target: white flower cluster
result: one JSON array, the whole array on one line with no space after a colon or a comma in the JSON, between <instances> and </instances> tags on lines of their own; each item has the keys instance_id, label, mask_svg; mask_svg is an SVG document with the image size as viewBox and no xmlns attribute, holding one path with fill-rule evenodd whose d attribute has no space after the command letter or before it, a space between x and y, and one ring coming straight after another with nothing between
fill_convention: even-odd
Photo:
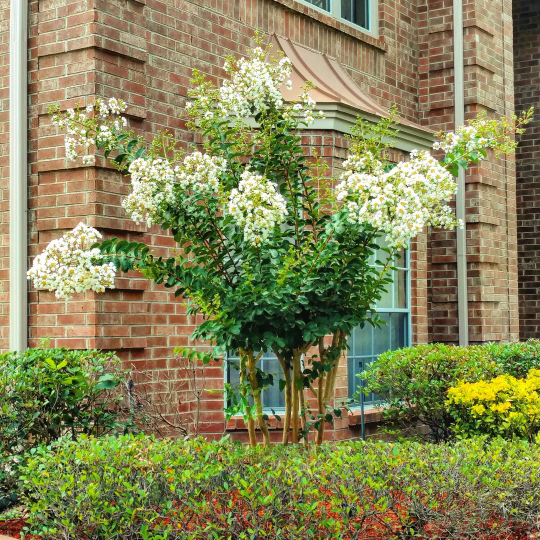
<instances>
[{"instance_id":1,"label":"white flower cluster","mask_svg":"<svg viewBox=\"0 0 540 540\"><path fill-rule=\"evenodd\" d=\"M57 298L66 298L76 292L82 292L90 290L97 292L102 292L107 288L114 288L114 277L117 269L113 263L103 264L94 264L94 260L102 255L98 248L91 249L92 245L101 238L101 234L93 228L80 223L77 227L60 238L52 241L43 252L36 257L31 268L28 272L28 279L32 280L35 287L55 291Z\"/></svg>"},{"instance_id":2,"label":"white flower cluster","mask_svg":"<svg viewBox=\"0 0 540 540\"><path fill-rule=\"evenodd\" d=\"M461 145L465 151L473 152L482 148L490 148L493 144L493 140L490 139L479 134L476 127L470 125L468 126L461 126L457 128L456 132L450 132L443 135L441 141L437 141L433 144L433 148L436 150L442 149L447 154L455 151ZM485 122L478 122L478 127L481 128L485 126ZM482 155L478 157L482 160Z\"/></svg>"},{"instance_id":3,"label":"white flower cluster","mask_svg":"<svg viewBox=\"0 0 540 540\"><path fill-rule=\"evenodd\" d=\"M62 129L66 128L65 144L66 156L70 161L75 161L79 155L83 154L83 164L92 166L95 162L95 156L90 152L90 148L95 146L96 142L108 142L113 136L112 129L119 130L128 125L125 117L115 117L126 109L125 102L112 97L109 102L99 99L85 108L86 114L69 108L64 116L58 112L52 116L52 122ZM97 128L95 119L87 118L87 114L95 113L104 120L112 115L116 118L109 120Z\"/></svg>"},{"instance_id":4,"label":"white flower cluster","mask_svg":"<svg viewBox=\"0 0 540 540\"><path fill-rule=\"evenodd\" d=\"M106 118L110 115L118 115L126 111L127 106L123 101L113 97L108 100L108 102L98 99L95 106L99 109L99 114L102 118ZM87 112L89 112L88 110L91 105L87 106Z\"/></svg>"},{"instance_id":5,"label":"white flower cluster","mask_svg":"<svg viewBox=\"0 0 540 540\"><path fill-rule=\"evenodd\" d=\"M344 163L345 171L340 178L341 182L337 187L337 198L344 201L349 213L349 218L353 223L367 224L385 233L387 241L391 247L404 245L427 225L452 228L457 224L452 209L446 204L456 192L457 185L452 175L435 159L427 152L412 151L409 162L401 162L388 172L384 172L382 165L373 155L358 156L353 155Z\"/></svg>"},{"instance_id":6,"label":"white flower cluster","mask_svg":"<svg viewBox=\"0 0 540 540\"><path fill-rule=\"evenodd\" d=\"M269 237L274 227L284 222L287 212L285 200L278 192L275 185L267 180L264 176L257 175L246 169L242 174L238 187L231 191L229 199L228 210L235 219L238 225L243 228L244 239L249 243L256 246L263 244Z\"/></svg>"},{"instance_id":7,"label":"white flower cluster","mask_svg":"<svg viewBox=\"0 0 540 540\"><path fill-rule=\"evenodd\" d=\"M308 126L314 122L314 118L325 118L323 111L315 112L314 110L316 103L307 91L300 95L301 102L295 103L290 110L283 113L284 119L289 119L292 115L297 116L302 114L304 118L304 121Z\"/></svg>"},{"instance_id":8,"label":"white flower cluster","mask_svg":"<svg viewBox=\"0 0 540 540\"><path fill-rule=\"evenodd\" d=\"M226 160L218 156L212 156L199 152L195 152L186 156L182 165L175 168L178 184L185 190L192 190L203 193L216 193L219 188L219 183L220 175L224 170L226 166Z\"/></svg>"},{"instance_id":9,"label":"white flower cluster","mask_svg":"<svg viewBox=\"0 0 540 540\"><path fill-rule=\"evenodd\" d=\"M126 210L127 214L136 222L146 222L149 227L158 222L159 210L163 202L173 203L174 199L174 182L175 174L168 161L160 159L150 159L140 158L133 161L128 168L131 176L132 192L122 201L122 205Z\"/></svg>"},{"instance_id":10,"label":"white flower cluster","mask_svg":"<svg viewBox=\"0 0 540 540\"><path fill-rule=\"evenodd\" d=\"M220 100L218 112L222 116L232 115L241 118L251 115L251 108L254 107L256 113L266 110L272 103L277 107L283 106L283 98L280 87L290 76L292 72L292 65L291 60L285 57L275 64L267 62L265 56L265 52L260 46L254 49L252 57L248 59L242 58L233 66L230 62L226 62L225 67L226 72L231 75L231 80L224 82L219 91ZM286 82L286 86L290 86L290 82Z\"/></svg>"}]
</instances>

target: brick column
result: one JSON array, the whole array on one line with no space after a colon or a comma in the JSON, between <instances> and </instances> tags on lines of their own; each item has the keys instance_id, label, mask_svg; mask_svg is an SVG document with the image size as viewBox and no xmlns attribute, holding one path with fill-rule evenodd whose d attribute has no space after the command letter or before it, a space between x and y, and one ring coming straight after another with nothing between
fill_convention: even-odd
<instances>
[{"instance_id":1,"label":"brick column","mask_svg":"<svg viewBox=\"0 0 540 540\"><path fill-rule=\"evenodd\" d=\"M518 334L517 295L515 175L514 158L500 159L490 156L488 160L471 169L467 176L467 233L469 336L471 342L516 339ZM490 117L509 116L514 113L513 98L512 15L510 0L467 0L464 5L465 88L466 118L474 118L479 111L485 110ZM420 66L421 71L420 104L423 121L433 129L454 130L452 1L434 2L423 0L420 6L421 41ZM434 231L430 234L431 244L428 255L430 279L430 334L433 341L457 342L457 289L455 233Z\"/></svg>"},{"instance_id":2,"label":"brick column","mask_svg":"<svg viewBox=\"0 0 540 540\"><path fill-rule=\"evenodd\" d=\"M540 6L536 0L514 0L514 51L516 108L519 112L532 106L536 108L534 121L528 126L526 133L521 136L517 154L517 194L518 238L519 294L520 339L540 338L540 298L539 291L540 269L540 158L540 121L538 108L540 103Z\"/></svg>"}]
</instances>

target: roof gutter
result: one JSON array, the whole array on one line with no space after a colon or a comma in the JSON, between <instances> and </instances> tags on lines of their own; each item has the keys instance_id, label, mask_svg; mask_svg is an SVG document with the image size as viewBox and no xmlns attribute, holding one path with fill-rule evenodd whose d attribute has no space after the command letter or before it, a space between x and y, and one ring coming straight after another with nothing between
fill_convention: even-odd
<instances>
[{"instance_id":1,"label":"roof gutter","mask_svg":"<svg viewBox=\"0 0 540 540\"><path fill-rule=\"evenodd\" d=\"M456 198L456 217L463 222L463 228L457 228L457 281L459 340L459 345L464 346L469 345L467 284L466 235L466 206L465 171L460 167L457 183L458 187ZM465 123L464 74L463 0L453 0L454 81L455 101L455 128Z\"/></svg>"},{"instance_id":2,"label":"roof gutter","mask_svg":"<svg viewBox=\"0 0 540 540\"><path fill-rule=\"evenodd\" d=\"M28 232L27 169L27 131L28 127L27 104L27 55L28 1L10 0L10 83L9 98L10 102L9 113L10 124L9 135L10 161L9 198L9 252L10 256L9 271L9 346L11 350L21 351L27 348L28 318L27 289L27 236Z\"/></svg>"}]
</instances>

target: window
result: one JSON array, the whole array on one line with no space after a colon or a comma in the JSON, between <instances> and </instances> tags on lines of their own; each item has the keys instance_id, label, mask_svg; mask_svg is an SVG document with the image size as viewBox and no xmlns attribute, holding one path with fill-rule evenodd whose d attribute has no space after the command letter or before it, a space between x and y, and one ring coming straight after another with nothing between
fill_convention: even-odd
<instances>
[{"instance_id":1,"label":"window","mask_svg":"<svg viewBox=\"0 0 540 540\"><path fill-rule=\"evenodd\" d=\"M408 250L403 250L400 259L395 261L396 269L392 271L394 283L377 304L376 310L380 317L388 323L377 328L368 323L363 328L357 327L353 332L349 340L348 363L348 378L349 396L352 397L356 393L359 382L357 375L367 368L383 352L397 349L410 345L410 255ZM381 250L375 256L375 260L385 261L386 253ZM369 404L375 402L377 398L373 395L368 395L364 401ZM379 244L383 243L379 239Z\"/></svg>"},{"instance_id":2,"label":"window","mask_svg":"<svg viewBox=\"0 0 540 540\"><path fill-rule=\"evenodd\" d=\"M259 362L259 367L264 371L273 375L273 385L262 391L262 402L265 408L277 410L284 409L285 405L285 394L279 390L279 380L282 372L281 367L277 358L271 351L265 352ZM228 381L233 387L239 385L239 378L238 365L239 359L238 355L229 354L227 357L227 373Z\"/></svg>"},{"instance_id":3,"label":"window","mask_svg":"<svg viewBox=\"0 0 540 540\"><path fill-rule=\"evenodd\" d=\"M305 0L309 3L319 8L329 12L331 11L331 7L330 0Z\"/></svg>"},{"instance_id":4,"label":"window","mask_svg":"<svg viewBox=\"0 0 540 540\"><path fill-rule=\"evenodd\" d=\"M346 20L352 23L360 26L364 28L369 28L368 16L369 12L368 0L341 0L341 17Z\"/></svg>"},{"instance_id":5,"label":"window","mask_svg":"<svg viewBox=\"0 0 540 540\"><path fill-rule=\"evenodd\" d=\"M373 0L302 0L303 2L311 5L321 10L329 13L335 17L361 27L367 30L371 30L370 13L370 5Z\"/></svg>"}]
</instances>

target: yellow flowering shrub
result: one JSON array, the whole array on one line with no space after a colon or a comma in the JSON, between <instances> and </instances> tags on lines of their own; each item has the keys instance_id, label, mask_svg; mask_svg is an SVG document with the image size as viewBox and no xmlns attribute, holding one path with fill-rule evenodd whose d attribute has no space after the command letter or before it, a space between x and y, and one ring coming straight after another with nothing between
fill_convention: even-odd
<instances>
[{"instance_id":1,"label":"yellow flowering shrub","mask_svg":"<svg viewBox=\"0 0 540 540\"><path fill-rule=\"evenodd\" d=\"M540 431L540 369L531 369L525 379L519 379L509 374L501 375L488 381L470 382L462 382L448 390L447 406L455 420L454 429L459 436L468 436L483 434L508 438L525 438L534 441Z\"/></svg>"}]
</instances>

